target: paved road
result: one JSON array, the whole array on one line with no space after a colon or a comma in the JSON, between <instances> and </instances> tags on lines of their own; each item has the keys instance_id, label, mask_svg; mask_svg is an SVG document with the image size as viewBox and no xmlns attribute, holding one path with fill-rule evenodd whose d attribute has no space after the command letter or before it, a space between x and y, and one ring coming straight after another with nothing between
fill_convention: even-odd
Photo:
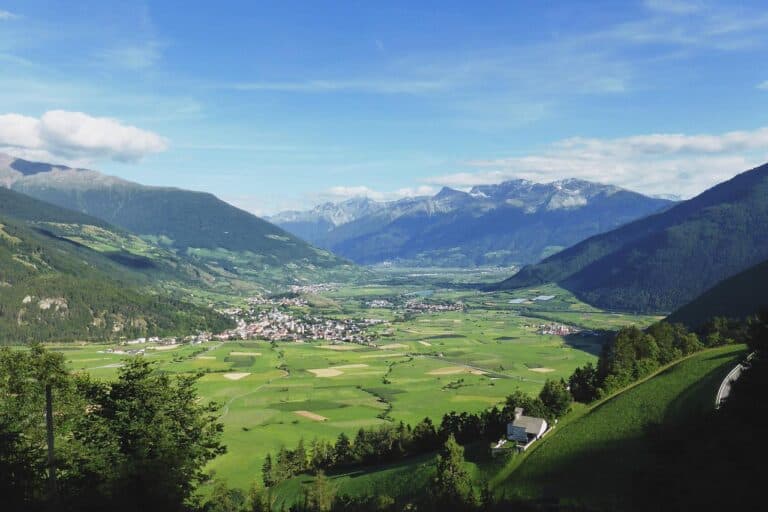
<instances>
[{"instance_id":1,"label":"paved road","mask_svg":"<svg viewBox=\"0 0 768 512\"><path fill-rule=\"evenodd\" d=\"M715 408L719 409L728 398L731 392L733 383L739 379L745 367L742 363L739 363L724 379L721 384L716 395L715 402ZM747 358L747 362L752 358L753 354L750 354Z\"/></svg>"}]
</instances>

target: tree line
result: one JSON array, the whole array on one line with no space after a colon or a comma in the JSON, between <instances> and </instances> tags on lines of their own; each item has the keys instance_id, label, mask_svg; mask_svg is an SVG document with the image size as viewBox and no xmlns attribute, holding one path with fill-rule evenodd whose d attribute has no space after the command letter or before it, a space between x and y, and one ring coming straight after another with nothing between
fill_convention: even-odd
<instances>
[{"instance_id":1,"label":"tree line","mask_svg":"<svg viewBox=\"0 0 768 512\"><path fill-rule=\"evenodd\" d=\"M644 330L633 326L620 329L608 344L604 345L596 366L590 363L576 369L568 380L568 387L574 399L579 402L588 403L606 396L652 373L662 367L705 348L734 343L747 343L750 339L750 326L758 320L753 319L745 322L716 317L707 323L697 332L690 332L683 324L673 324L663 321L654 324Z\"/></svg>"},{"instance_id":2,"label":"tree line","mask_svg":"<svg viewBox=\"0 0 768 512\"><path fill-rule=\"evenodd\" d=\"M444 415L440 423L436 426L430 418L426 418L414 426L401 422L397 424L384 424L370 428L360 428L352 439L343 431L334 442L315 438L307 445L302 438L293 450L283 447L274 455L268 453L262 468L262 478L265 485L271 487L298 474L326 472L381 464L412 456L433 452L450 439L461 444L483 441L496 441L505 435L507 424L513 421L515 408L522 408L526 415L542 417L551 422L568 412L572 400L565 381L548 379L538 396L531 396L521 391L516 391L509 395L501 408L496 406L478 413L458 412L453 411Z\"/></svg>"}]
</instances>

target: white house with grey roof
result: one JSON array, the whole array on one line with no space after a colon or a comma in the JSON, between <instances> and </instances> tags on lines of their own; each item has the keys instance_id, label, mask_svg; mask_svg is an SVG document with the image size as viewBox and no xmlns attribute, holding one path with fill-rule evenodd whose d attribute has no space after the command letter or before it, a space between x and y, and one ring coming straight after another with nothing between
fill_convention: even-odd
<instances>
[{"instance_id":1,"label":"white house with grey roof","mask_svg":"<svg viewBox=\"0 0 768 512\"><path fill-rule=\"evenodd\" d=\"M542 437L547 431L549 427L548 422L542 418L527 416L523 415L523 409L518 407L514 411L514 420L507 425L507 440L516 442L518 449L524 450L534 442Z\"/></svg>"}]
</instances>

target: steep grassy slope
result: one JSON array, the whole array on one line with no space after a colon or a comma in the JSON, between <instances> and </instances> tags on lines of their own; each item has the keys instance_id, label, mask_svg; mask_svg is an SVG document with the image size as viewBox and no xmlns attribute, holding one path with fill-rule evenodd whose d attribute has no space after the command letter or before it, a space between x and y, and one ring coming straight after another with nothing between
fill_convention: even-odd
<instances>
[{"instance_id":1,"label":"steep grassy slope","mask_svg":"<svg viewBox=\"0 0 768 512\"><path fill-rule=\"evenodd\" d=\"M698 327L711 318L717 316L740 319L744 318L756 312L762 307L768 307L768 261L763 262L719 283L689 303L674 312L668 319L672 322L680 322L692 327Z\"/></svg>"},{"instance_id":2,"label":"steep grassy slope","mask_svg":"<svg viewBox=\"0 0 768 512\"><path fill-rule=\"evenodd\" d=\"M529 500L579 504L587 507L627 509L629 505L624 500L632 496L633 481L653 471L656 466L664 463L663 457L649 450L652 442L651 433L657 424L668 426L712 410L716 391L721 381L744 353L744 346L729 346L698 353L663 372L595 406L568 417L526 455L522 461L514 461L516 469L496 485L495 492Z\"/></svg>"},{"instance_id":3,"label":"steep grassy slope","mask_svg":"<svg viewBox=\"0 0 768 512\"><path fill-rule=\"evenodd\" d=\"M501 283L498 288L511 289L549 282L557 282L591 304L606 308L650 312L660 312L672 310L688 302L718 282L768 258L768 164L742 174L668 210L594 237L536 264L524 268L516 275Z\"/></svg>"}]
</instances>

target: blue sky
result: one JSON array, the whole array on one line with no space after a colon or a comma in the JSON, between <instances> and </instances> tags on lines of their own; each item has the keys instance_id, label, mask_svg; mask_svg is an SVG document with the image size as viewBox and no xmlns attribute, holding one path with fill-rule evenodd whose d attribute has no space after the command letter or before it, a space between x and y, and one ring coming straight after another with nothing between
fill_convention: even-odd
<instances>
[{"instance_id":1,"label":"blue sky","mask_svg":"<svg viewBox=\"0 0 768 512\"><path fill-rule=\"evenodd\" d=\"M445 185L461 187L519 177L540 181L577 177L613 183L651 194L676 194L686 197L768 159L768 11L762 2L718 2L713 0L428 2L233 2L136 2L130 6L101 1L0 1L0 152L91 167L140 182L210 191L239 206L260 214L363 194L382 200L434 191Z\"/></svg>"}]
</instances>

